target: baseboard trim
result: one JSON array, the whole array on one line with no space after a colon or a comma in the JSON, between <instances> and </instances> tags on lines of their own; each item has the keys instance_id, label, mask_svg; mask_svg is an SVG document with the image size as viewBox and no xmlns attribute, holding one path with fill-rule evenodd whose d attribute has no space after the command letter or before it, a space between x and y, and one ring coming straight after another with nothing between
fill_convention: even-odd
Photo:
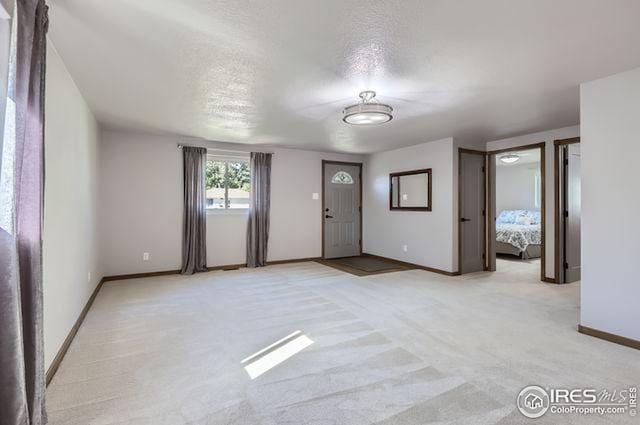
<instances>
[{"instance_id":1,"label":"baseboard trim","mask_svg":"<svg viewBox=\"0 0 640 425\"><path fill-rule=\"evenodd\" d=\"M578 332L590 336L604 340L621 345L640 350L640 341L633 339L614 334L584 326L582 325L578 325Z\"/></svg>"},{"instance_id":2,"label":"baseboard trim","mask_svg":"<svg viewBox=\"0 0 640 425\"><path fill-rule=\"evenodd\" d=\"M128 274L106 276L102 279L106 282L110 281L134 279L152 277L180 274L180 270L166 270L164 271L159 271ZM307 262L311 262L320 259L320 257L310 257L308 258L303 258L280 260L270 261L265 265L269 266L292 263ZM217 271L222 270L224 271L235 270L246 267L246 263L241 263L237 264L233 264L207 267L207 271Z\"/></svg>"},{"instance_id":3,"label":"baseboard trim","mask_svg":"<svg viewBox=\"0 0 640 425\"><path fill-rule=\"evenodd\" d=\"M105 281L104 278L99 281L85 305L81 311L78 318L69 332L58 352L46 372L46 385L48 386L60 365L79 329L87 314L102 286Z\"/></svg>"},{"instance_id":4,"label":"baseboard trim","mask_svg":"<svg viewBox=\"0 0 640 425\"><path fill-rule=\"evenodd\" d=\"M451 272L439 269L407 262L386 257L372 254L368 253L363 253L362 256L368 256L379 259L398 264L404 266L422 270L447 276L458 276L462 273L458 272Z\"/></svg>"},{"instance_id":5,"label":"baseboard trim","mask_svg":"<svg viewBox=\"0 0 640 425\"><path fill-rule=\"evenodd\" d=\"M283 260L269 261L267 262L267 266L275 265L292 263L309 262L313 262L319 260L321 260L321 257L310 257L306 258L302 258L294 259Z\"/></svg>"},{"instance_id":6,"label":"baseboard trim","mask_svg":"<svg viewBox=\"0 0 640 425\"><path fill-rule=\"evenodd\" d=\"M243 264L233 264L227 265L215 266L207 267L208 271L220 271L220 270L224 271L237 270L237 269L246 267L246 263L241 263ZM181 273L179 269L177 274Z\"/></svg>"},{"instance_id":7,"label":"baseboard trim","mask_svg":"<svg viewBox=\"0 0 640 425\"><path fill-rule=\"evenodd\" d=\"M111 281L132 279L162 276L179 274L181 270L168 270L164 271L146 272L141 273L127 274L106 276L102 279L106 282Z\"/></svg>"}]
</instances>

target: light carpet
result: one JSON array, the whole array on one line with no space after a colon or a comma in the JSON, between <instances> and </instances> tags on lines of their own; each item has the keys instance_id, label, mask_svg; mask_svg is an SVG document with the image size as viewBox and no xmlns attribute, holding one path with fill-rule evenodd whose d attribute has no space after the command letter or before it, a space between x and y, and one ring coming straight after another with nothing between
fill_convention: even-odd
<instances>
[{"instance_id":1,"label":"light carpet","mask_svg":"<svg viewBox=\"0 0 640 425\"><path fill-rule=\"evenodd\" d=\"M358 277L312 262L206 273L190 277L169 276L105 283L47 391L51 425L314 424L399 424L630 423L629 416L545 416L534 421L525 418L515 409L516 396L523 386L621 388L640 383L640 352L580 334L575 330L578 322L579 286L538 283L538 263L500 262L498 272L449 277L418 270ZM314 343L252 380L240 361L297 330Z\"/></svg>"}]
</instances>

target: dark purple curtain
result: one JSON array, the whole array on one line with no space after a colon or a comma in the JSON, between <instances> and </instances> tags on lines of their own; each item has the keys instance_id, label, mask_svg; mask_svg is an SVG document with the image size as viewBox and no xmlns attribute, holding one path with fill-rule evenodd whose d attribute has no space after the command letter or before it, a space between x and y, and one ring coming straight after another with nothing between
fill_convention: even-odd
<instances>
[{"instance_id":1,"label":"dark purple curtain","mask_svg":"<svg viewBox=\"0 0 640 425\"><path fill-rule=\"evenodd\" d=\"M205 180L206 148L183 146L183 170L184 182L183 207L182 267L181 274L191 274L208 271L207 266L206 239L206 203Z\"/></svg>"},{"instance_id":2,"label":"dark purple curtain","mask_svg":"<svg viewBox=\"0 0 640 425\"><path fill-rule=\"evenodd\" d=\"M270 220L270 204L271 170L272 154L268 153L251 152L250 163L250 203L247 232L246 253L246 259L247 267L261 267L267 265L267 256Z\"/></svg>"},{"instance_id":3,"label":"dark purple curtain","mask_svg":"<svg viewBox=\"0 0 640 425\"><path fill-rule=\"evenodd\" d=\"M46 423L42 308L42 236L44 169L44 90L46 53L47 7L44 0L17 0L13 16L12 49L8 95L15 105L15 114L7 116L5 127L14 128L3 141L1 195L0 248L0 421L4 425L40 425Z\"/></svg>"}]
</instances>

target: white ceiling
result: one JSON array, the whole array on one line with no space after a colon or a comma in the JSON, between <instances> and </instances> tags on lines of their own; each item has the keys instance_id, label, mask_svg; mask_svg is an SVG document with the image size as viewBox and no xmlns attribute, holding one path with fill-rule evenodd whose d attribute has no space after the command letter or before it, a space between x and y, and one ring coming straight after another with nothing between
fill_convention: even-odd
<instances>
[{"instance_id":1,"label":"white ceiling","mask_svg":"<svg viewBox=\"0 0 640 425\"><path fill-rule=\"evenodd\" d=\"M50 36L99 121L104 125L178 134L222 141L270 144L350 152L373 152L451 136L471 141L484 141L579 123L578 84L640 66L640 0L401 0L395 1L279 0L259 1L237 0L50 0ZM365 128L348 126L341 121L341 109L357 100L358 93L366 88L378 91L378 99L394 106L395 120L382 126Z\"/></svg>"}]
</instances>

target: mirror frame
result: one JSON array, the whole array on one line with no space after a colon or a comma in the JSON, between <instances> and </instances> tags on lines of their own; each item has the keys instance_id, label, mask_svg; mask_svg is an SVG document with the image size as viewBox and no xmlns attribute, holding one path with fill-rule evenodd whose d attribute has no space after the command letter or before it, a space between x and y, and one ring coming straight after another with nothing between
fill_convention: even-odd
<instances>
[{"instance_id":1,"label":"mirror frame","mask_svg":"<svg viewBox=\"0 0 640 425\"><path fill-rule=\"evenodd\" d=\"M389 173L389 206L390 210L411 211L432 211L432 171L431 167L426 169L421 169L402 172ZM428 174L427 202L427 207L402 207L400 206L394 207L392 198L393 194L392 185L392 181L394 177L398 177L409 175L413 175L417 174Z\"/></svg>"}]
</instances>

